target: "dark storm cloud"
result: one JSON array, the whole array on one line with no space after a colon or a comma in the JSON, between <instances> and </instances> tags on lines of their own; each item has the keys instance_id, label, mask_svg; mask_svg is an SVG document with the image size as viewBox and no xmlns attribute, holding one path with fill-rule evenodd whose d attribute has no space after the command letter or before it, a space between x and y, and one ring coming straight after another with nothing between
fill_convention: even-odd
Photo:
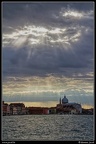
<instances>
[{"instance_id":1,"label":"dark storm cloud","mask_svg":"<svg viewBox=\"0 0 96 144\"><path fill-rule=\"evenodd\" d=\"M9 3L5 2L7 3L3 3L3 33L5 34L4 38L4 42L8 42L9 46L3 46L3 72L4 76L9 75L41 75L41 76L45 75L49 73L54 74L70 76L73 74L67 70L65 69L70 68L76 70L78 74L79 73L81 69L85 69L86 73L91 71L89 70L93 68L93 28L93 3L37 3ZM23 40L25 41L24 44L19 48L10 47L10 43L14 42L13 41L11 37L6 36L6 34L10 34L17 31L19 34L19 30L18 27L24 28L24 25L28 26L30 25L41 26L49 30L50 30L50 33L49 31L44 34L46 34L48 38L50 38L54 41L58 41L58 39L63 40L63 36L65 39L67 35L68 39L68 43L72 44L70 49L67 45L67 50L65 49L66 45L61 43L61 41L58 45L58 43L52 45L51 40L48 40L46 43L40 44L37 46L32 46L28 45L28 41L31 37L32 34L28 34L30 35L26 38L26 41L24 37ZM58 33L56 34L52 33L52 28L66 28L66 31L62 33L58 36L57 37ZM63 13L67 10L73 11L72 15L67 17L67 13L64 18ZM78 42L71 42L72 39L75 40L75 38L78 38ZM32 37L32 38L36 38L38 40L36 33ZM81 15L80 19L78 18L79 14L80 11L82 15ZM79 34L81 34L81 36L79 40ZM14 43L18 45L19 42ZM20 35L19 39L22 40ZM48 45L45 44L48 42ZM86 31L85 33L85 29L86 27ZM42 38L42 33L41 36ZM83 70L82 73L83 75Z\"/></svg>"},{"instance_id":2,"label":"dark storm cloud","mask_svg":"<svg viewBox=\"0 0 96 144\"><path fill-rule=\"evenodd\" d=\"M59 26L63 26L62 22L65 22L64 26L65 25L69 23L70 25L70 20L69 22L67 21L66 23L66 19L62 18L59 13L61 11L62 13L64 8L65 10L69 8L81 11L84 11L86 14L86 11L89 11L93 9L93 4L91 3L77 3L79 4L74 3L70 4L72 3L42 3L43 4L39 3L4 3L3 6L3 18L6 22L7 20L7 27L9 23L11 25L13 25L14 24L15 26L20 24L22 23L23 25L23 22L27 24L28 23L34 23L36 25L54 26L58 25ZM83 23L86 25L88 23ZM86 20L84 17L84 21ZM58 18L55 17L57 16ZM90 21L87 22L89 23ZM56 21L56 25L55 23Z\"/></svg>"},{"instance_id":3,"label":"dark storm cloud","mask_svg":"<svg viewBox=\"0 0 96 144\"><path fill-rule=\"evenodd\" d=\"M16 25L23 24L23 22L27 24L32 23L36 25L39 25L37 24L42 25L42 24L44 25L49 22L50 24L50 20L54 20L51 17L51 13L56 11L58 10L58 6L55 5L55 7L53 3L52 6L49 4L43 4L37 3L39 4L33 3L29 3L31 4L26 3L24 4L20 3L22 4L14 3L10 4L6 3L5 5L4 3L3 10L3 16L5 21L10 21L14 20L14 22L13 23L11 22L12 23L8 22L13 26L13 24ZM18 19L18 22L16 22L17 20L15 19ZM53 8L54 6L54 10Z\"/></svg>"},{"instance_id":4,"label":"dark storm cloud","mask_svg":"<svg viewBox=\"0 0 96 144\"><path fill-rule=\"evenodd\" d=\"M28 50L27 48L23 48L16 51L14 51L14 49L9 48L5 48L3 51L3 72L9 75L18 75L22 74L27 76L30 75L44 75L49 73L58 74L59 76L59 73L63 75L67 75L68 73L67 71L66 73L66 68L77 69L79 73L79 69L77 68L80 68L84 69L89 67L90 69L90 64L92 64L92 61L90 60L90 56L89 59L87 54L86 56L86 52L82 54L82 53L77 55L77 53L74 54L74 53L67 51L63 49L59 50L57 47L54 52L54 48L45 48L47 49L42 48L38 49L35 48L35 50L34 54L30 54L32 55L28 58ZM34 49L30 51L34 51Z\"/></svg>"}]
</instances>

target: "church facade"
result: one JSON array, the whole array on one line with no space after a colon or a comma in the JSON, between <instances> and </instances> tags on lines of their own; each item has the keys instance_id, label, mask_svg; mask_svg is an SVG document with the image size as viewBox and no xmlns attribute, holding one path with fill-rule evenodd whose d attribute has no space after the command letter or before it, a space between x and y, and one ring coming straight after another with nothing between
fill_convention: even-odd
<instances>
[{"instance_id":1,"label":"church facade","mask_svg":"<svg viewBox=\"0 0 96 144\"><path fill-rule=\"evenodd\" d=\"M57 111L64 113L74 114L78 114L82 113L82 108L81 104L80 104L73 102L69 102L65 95L64 96L64 97L61 101L61 97L60 100L59 104L57 104Z\"/></svg>"}]
</instances>

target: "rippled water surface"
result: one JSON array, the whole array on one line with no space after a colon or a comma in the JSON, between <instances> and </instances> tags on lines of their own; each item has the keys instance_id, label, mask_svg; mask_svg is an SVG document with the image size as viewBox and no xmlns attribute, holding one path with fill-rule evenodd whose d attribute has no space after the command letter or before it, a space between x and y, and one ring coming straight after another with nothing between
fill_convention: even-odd
<instances>
[{"instance_id":1,"label":"rippled water surface","mask_svg":"<svg viewBox=\"0 0 96 144\"><path fill-rule=\"evenodd\" d=\"M94 126L93 120L93 116L91 115L24 115L20 116L3 116L2 121L2 137L3 141L6 140L14 140L12 141L19 140L30 140L28 141L37 140L66 140L64 141L71 140L85 140L90 141L94 140L94 133L93 124Z\"/></svg>"}]
</instances>

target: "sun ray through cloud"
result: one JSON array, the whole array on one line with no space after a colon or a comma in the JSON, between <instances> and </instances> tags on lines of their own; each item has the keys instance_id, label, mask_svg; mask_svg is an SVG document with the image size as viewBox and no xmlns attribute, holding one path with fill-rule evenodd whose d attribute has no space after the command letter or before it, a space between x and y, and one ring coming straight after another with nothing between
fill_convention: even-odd
<instances>
[{"instance_id":1,"label":"sun ray through cloud","mask_svg":"<svg viewBox=\"0 0 96 144\"><path fill-rule=\"evenodd\" d=\"M86 106L88 104L92 105L94 96L94 72L93 62L94 58L93 53L94 14L94 8L93 3L89 3L82 5L80 2L79 4L73 3L71 4L66 2L61 4L51 4L44 3L40 4L32 3L28 4L24 3L19 4L9 3L3 3L3 12L2 39L2 53L3 57L2 61L3 69L3 98L8 100L8 98L15 101L19 99L19 95L22 100L33 100L38 101L43 98L50 101L57 101L59 97L65 93L69 96L74 99L76 97L78 102L80 100L84 105L86 100ZM87 96L90 97L89 100L91 99L91 102L86 99Z\"/></svg>"}]
</instances>

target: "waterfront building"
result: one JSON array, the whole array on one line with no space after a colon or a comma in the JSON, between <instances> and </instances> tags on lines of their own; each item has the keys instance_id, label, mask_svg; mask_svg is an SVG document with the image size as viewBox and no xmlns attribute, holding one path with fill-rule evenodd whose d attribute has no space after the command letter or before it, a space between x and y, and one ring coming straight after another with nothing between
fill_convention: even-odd
<instances>
[{"instance_id":1,"label":"waterfront building","mask_svg":"<svg viewBox=\"0 0 96 144\"><path fill-rule=\"evenodd\" d=\"M86 109L82 108L82 114L86 114L93 115L93 108L89 109Z\"/></svg>"},{"instance_id":2,"label":"waterfront building","mask_svg":"<svg viewBox=\"0 0 96 144\"><path fill-rule=\"evenodd\" d=\"M18 113L17 107L14 106L13 109L12 113L13 115L17 115Z\"/></svg>"},{"instance_id":3,"label":"waterfront building","mask_svg":"<svg viewBox=\"0 0 96 144\"><path fill-rule=\"evenodd\" d=\"M6 103L4 103L4 100L2 105L3 107L3 115L10 115L10 106Z\"/></svg>"},{"instance_id":4,"label":"waterfront building","mask_svg":"<svg viewBox=\"0 0 96 144\"><path fill-rule=\"evenodd\" d=\"M71 114L78 114L78 111L74 108L72 109L71 110Z\"/></svg>"},{"instance_id":5,"label":"waterfront building","mask_svg":"<svg viewBox=\"0 0 96 144\"><path fill-rule=\"evenodd\" d=\"M68 101L68 100L64 94L64 98L62 99L62 103L63 105L69 102Z\"/></svg>"},{"instance_id":6,"label":"waterfront building","mask_svg":"<svg viewBox=\"0 0 96 144\"><path fill-rule=\"evenodd\" d=\"M49 108L43 108L43 114L49 114Z\"/></svg>"},{"instance_id":7,"label":"waterfront building","mask_svg":"<svg viewBox=\"0 0 96 144\"><path fill-rule=\"evenodd\" d=\"M26 110L25 106L23 106L21 112L22 110L21 114L26 114Z\"/></svg>"},{"instance_id":8,"label":"waterfront building","mask_svg":"<svg viewBox=\"0 0 96 144\"><path fill-rule=\"evenodd\" d=\"M44 107L30 107L28 108L29 110L29 114L55 114L56 112L56 107L50 107L52 108Z\"/></svg>"},{"instance_id":9,"label":"waterfront building","mask_svg":"<svg viewBox=\"0 0 96 144\"><path fill-rule=\"evenodd\" d=\"M29 107L27 107L25 108L26 114L29 114Z\"/></svg>"},{"instance_id":10,"label":"waterfront building","mask_svg":"<svg viewBox=\"0 0 96 144\"><path fill-rule=\"evenodd\" d=\"M27 108L29 109L29 114L43 114L43 108L39 107L31 107Z\"/></svg>"},{"instance_id":11,"label":"waterfront building","mask_svg":"<svg viewBox=\"0 0 96 144\"><path fill-rule=\"evenodd\" d=\"M63 97L62 102L62 104L60 99L60 102L61 103L57 104L56 109L57 107L56 111L57 109L57 113L62 113L60 112L64 113L77 114L82 113L82 109L81 104L79 104L75 102L68 102L68 100L64 94L64 99Z\"/></svg>"},{"instance_id":12,"label":"waterfront building","mask_svg":"<svg viewBox=\"0 0 96 144\"><path fill-rule=\"evenodd\" d=\"M26 114L26 109L24 104L22 103L11 103L10 105L10 109L12 114L19 114L17 115L22 114Z\"/></svg>"},{"instance_id":13,"label":"waterfront building","mask_svg":"<svg viewBox=\"0 0 96 144\"><path fill-rule=\"evenodd\" d=\"M49 110L49 114L56 114L56 107L50 107Z\"/></svg>"}]
</instances>

